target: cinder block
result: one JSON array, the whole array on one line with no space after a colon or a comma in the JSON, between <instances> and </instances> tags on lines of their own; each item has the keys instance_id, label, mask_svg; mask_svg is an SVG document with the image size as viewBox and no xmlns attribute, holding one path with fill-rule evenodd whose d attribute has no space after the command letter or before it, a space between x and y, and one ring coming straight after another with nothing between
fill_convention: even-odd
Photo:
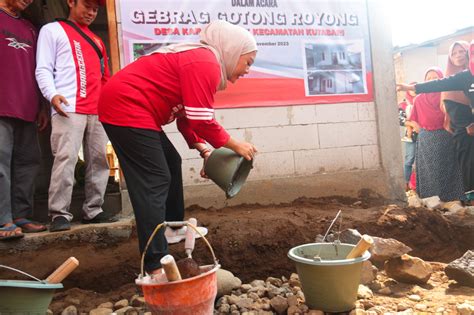
<instances>
[{"instance_id":1,"label":"cinder block","mask_svg":"<svg viewBox=\"0 0 474 315\"><path fill-rule=\"evenodd\" d=\"M282 177L292 175L295 173L293 151L287 151L283 152L260 153L256 155L253 167L249 176L249 180L264 179L275 177Z\"/></svg>"},{"instance_id":2,"label":"cinder block","mask_svg":"<svg viewBox=\"0 0 474 315\"><path fill-rule=\"evenodd\" d=\"M200 174L203 164L203 158L198 158L196 159L191 159L183 160L182 168L183 174L183 185L185 186L201 184L209 184L210 180L201 177Z\"/></svg>"},{"instance_id":3,"label":"cinder block","mask_svg":"<svg viewBox=\"0 0 474 315\"><path fill-rule=\"evenodd\" d=\"M318 140L318 130L317 125L298 125L296 126L270 127L264 128L252 128L246 129L246 139L250 139L250 141L256 145L258 150L263 153L264 152L289 151L309 149L315 149L319 147Z\"/></svg>"},{"instance_id":4,"label":"cinder block","mask_svg":"<svg viewBox=\"0 0 474 315\"><path fill-rule=\"evenodd\" d=\"M315 105L316 113L316 121L319 123L330 123L341 122L358 121L358 107L357 103L340 103L336 104Z\"/></svg>"},{"instance_id":5,"label":"cinder block","mask_svg":"<svg viewBox=\"0 0 474 315\"><path fill-rule=\"evenodd\" d=\"M358 103L358 120L361 121L375 121L376 117L375 108L375 106L373 102L368 102L366 103Z\"/></svg>"},{"instance_id":6,"label":"cinder block","mask_svg":"<svg viewBox=\"0 0 474 315\"><path fill-rule=\"evenodd\" d=\"M329 148L362 145L373 145L377 144L376 122L351 122L343 123L319 124L318 128L321 148Z\"/></svg>"},{"instance_id":7,"label":"cinder block","mask_svg":"<svg viewBox=\"0 0 474 315\"><path fill-rule=\"evenodd\" d=\"M287 107L281 106L283 107L270 107L227 109L215 109L215 118L224 128L229 129L240 128L259 127L278 126L289 125L290 121L290 118Z\"/></svg>"},{"instance_id":8,"label":"cinder block","mask_svg":"<svg viewBox=\"0 0 474 315\"><path fill-rule=\"evenodd\" d=\"M349 147L328 149L310 150L295 151L294 153L296 173L299 175L309 175L313 174L361 169L363 165L362 160L362 154L360 145L353 147Z\"/></svg>"},{"instance_id":9,"label":"cinder block","mask_svg":"<svg viewBox=\"0 0 474 315\"><path fill-rule=\"evenodd\" d=\"M369 146L362 146L363 167L365 169L378 169L380 166L380 161L379 150L377 145L371 145Z\"/></svg>"},{"instance_id":10,"label":"cinder block","mask_svg":"<svg viewBox=\"0 0 474 315\"><path fill-rule=\"evenodd\" d=\"M290 121L291 125L299 125L314 124L317 122L316 119L316 106L319 106L317 105L302 105L298 106L289 106L288 108L288 112L290 117Z\"/></svg>"}]
</instances>

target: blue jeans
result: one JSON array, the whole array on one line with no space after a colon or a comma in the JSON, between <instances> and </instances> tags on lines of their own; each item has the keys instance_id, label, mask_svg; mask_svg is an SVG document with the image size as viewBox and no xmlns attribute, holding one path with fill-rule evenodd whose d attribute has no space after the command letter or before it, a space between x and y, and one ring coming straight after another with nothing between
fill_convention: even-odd
<instances>
[{"instance_id":1,"label":"blue jeans","mask_svg":"<svg viewBox=\"0 0 474 315\"><path fill-rule=\"evenodd\" d=\"M404 142L405 144L405 152L404 171L404 175L405 181L407 184L410 180L410 179L412 172L413 165L415 161L415 153L416 143L414 142Z\"/></svg>"}]
</instances>

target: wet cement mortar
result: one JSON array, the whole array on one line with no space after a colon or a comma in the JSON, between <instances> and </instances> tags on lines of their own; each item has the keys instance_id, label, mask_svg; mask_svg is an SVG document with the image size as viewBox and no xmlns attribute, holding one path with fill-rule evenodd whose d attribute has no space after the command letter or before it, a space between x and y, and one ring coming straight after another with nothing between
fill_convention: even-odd
<instances>
[{"instance_id":1,"label":"wet cement mortar","mask_svg":"<svg viewBox=\"0 0 474 315\"><path fill-rule=\"evenodd\" d=\"M268 277L289 277L295 270L294 265L287 257L288 250L295 246L313 242L318 234L324 234L338 210L342 210L342 226L336 225L336 229L356 228L360 233L386 238L394 238L404 243L414 250L409 254L427 260L447 263L461 256L469 249L473 249L474 229L474 221L473 217L457 216L444 216L441 212L420 208L407 208L402 205L389 207L390 202L366 192L358 198L330 197L313 199L302 198L288 204L272 205L242 205L218 209L211 208L206 209L195 206L188 207L186 217L196 217L200 224L209 228L208 238L222 267L232 272L246 284L258 278L264 280ZM112 243L104 236L93 244L70 238L65 244L43 248L32 257L25 253L19 254L21 269L28 270L34 274L49 274L50 270L41 269L41 261L61 261L70 256L80 257L81 268L64 281L65 289L55 295L50 308L55 314L71 304L72 299L81 300L78 312L87 312L105 302L129 298L139 292L134 282L140 271L140 259L137 248L136 230L126 241ZM192 257L202 264L208 264L213 261L204 242L198 240ZM170 245L170 253L178 259L184 257L184 248L182 244Z\"/></svg>"}]
</instances>

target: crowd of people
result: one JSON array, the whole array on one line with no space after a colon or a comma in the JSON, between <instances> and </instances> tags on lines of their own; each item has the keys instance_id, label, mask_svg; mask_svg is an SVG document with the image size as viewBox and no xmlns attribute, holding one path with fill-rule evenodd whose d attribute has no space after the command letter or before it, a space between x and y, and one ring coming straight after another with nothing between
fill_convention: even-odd
<instances>
[{"instance_id":1,"label":"crowd of people","mask_svg":"<svg viewBox=\"0 0 474 315\"><path fill-rule=\"evenodd\" d=\"M456 41L450 46L445 74L438 67L432 67L425 72L425 83L398 84L398 90L407 92L407 98L401 108L402 117L401 122L407 129L407 135L404 140L406 144L405 167L405 179L407 183L407 189L415 188L419 198L438 196L440 200L451 205L456 204L474 205L474 45L474 40L470 44L464 41ZM410 181L413 163L415 163L416 184ZM417 135L415 143L412 131ZM416 96L412 98L414 92Z\"/></svg>"}]
</instances>

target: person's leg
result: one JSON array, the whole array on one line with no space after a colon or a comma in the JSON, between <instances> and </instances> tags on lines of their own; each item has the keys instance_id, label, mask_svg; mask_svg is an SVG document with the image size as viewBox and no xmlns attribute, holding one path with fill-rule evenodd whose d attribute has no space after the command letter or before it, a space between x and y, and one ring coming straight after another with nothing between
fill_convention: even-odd
<instances>
[{"instance_id":1,"label":"person's leg","mask_svg":"<svg viewBox=\"0 0 474 315\"><path fill-rule=\"evenodd\" d=\"M87 121L87 115L68 113L69 119L58 114L53 115L51 122L52 126L51 143L51 147L54 158L49 189L49 201L48 199L49 213L52 220L58 217L63 217L71 222L73 215L69 212L74 182L74 172Z\"/></svg>"},{"instance_id":2,"label":"person's leg","mask_svg":"<svg viewBox=\"0 0 474 315\"><path fill-rule=\"evenodd\" d=\"M404 170L404 174L405 182L409 184L410 181L413 165L415 161L415 153L416 143L412 142L404 142L405 144L405 153Z\"/></svg>"},{"instance_id":3,"label":"person's leg","mask_svg":"<svg viewBox=\"0 0 474 315\"><path fill-rule=\"evenodd\" d=\"M155 131L133 128L121 127L104 124L104 128L114 148L124 175L136 219L140 253L142 254L149 238L158 224L164 222L166 214L166 203L171 177L162 146L159 132ZM150 272L160 268L160 259L167 254L168 246L164 236L164 227L157 234L151 243L145 256L145 269Z\"/></svg>"},{"instance_id":4,"label":"person's leg","mask_svg":"<svg viewBox=\"0 0 474 315\"><path fill-rule=\"evenodd\" d=\"M85 165L86 163L85 182L85 200L83 206L83 215L85 220L90 220L96 217L99 213L103 212L102 207L104 200L104 196L109 176L109 168L106 153L106 147L108 139L102 125L98 120L98 115L87 115L87 125L84 137L83 146Z\"/></svg>"},{"instance_id":5,"label":"person's leg","mask_svg":"<svg viewBox=\"0 0 474 315\"><path fill-rule=\"evenodd\" d=\"M183 188L182 175L182 166L181 168L182 161L181 157L164 132L160 133L160 137L163 149L169 169L171 175L171 179L168 197L166 201L166 221L184 221L184 211L185 213L184 204Z\"/></svg>"},{"instance_id":6,"label":"person's leg","mask_svg":"<svg viewBox=\"0 0 474 315\"><path fill-rule=\"evenodd\" d=\"M12 216L15 224L21 227L24 232L38 232L43 231L47 228L43 225L35 223L25 218L32 216L35 180L39 170L40 162L40 151L38 139L36 122L27 122L19 120L15 129L14 139L13 154L11 172L11 192Z\"/></svg>"},{"instance_id":7,"label":"person's leg","mask_svg":"<svg viewBox=\"0 0 474 315\"><path fill-rule=\"evenodd\" d=\"M0 226L2 226L13 221L12 215L11 192L11 164L14 142L14 120L9 118L0 118L0 189L2 196L0 199Z\"/></svg>"}]
</instances>

